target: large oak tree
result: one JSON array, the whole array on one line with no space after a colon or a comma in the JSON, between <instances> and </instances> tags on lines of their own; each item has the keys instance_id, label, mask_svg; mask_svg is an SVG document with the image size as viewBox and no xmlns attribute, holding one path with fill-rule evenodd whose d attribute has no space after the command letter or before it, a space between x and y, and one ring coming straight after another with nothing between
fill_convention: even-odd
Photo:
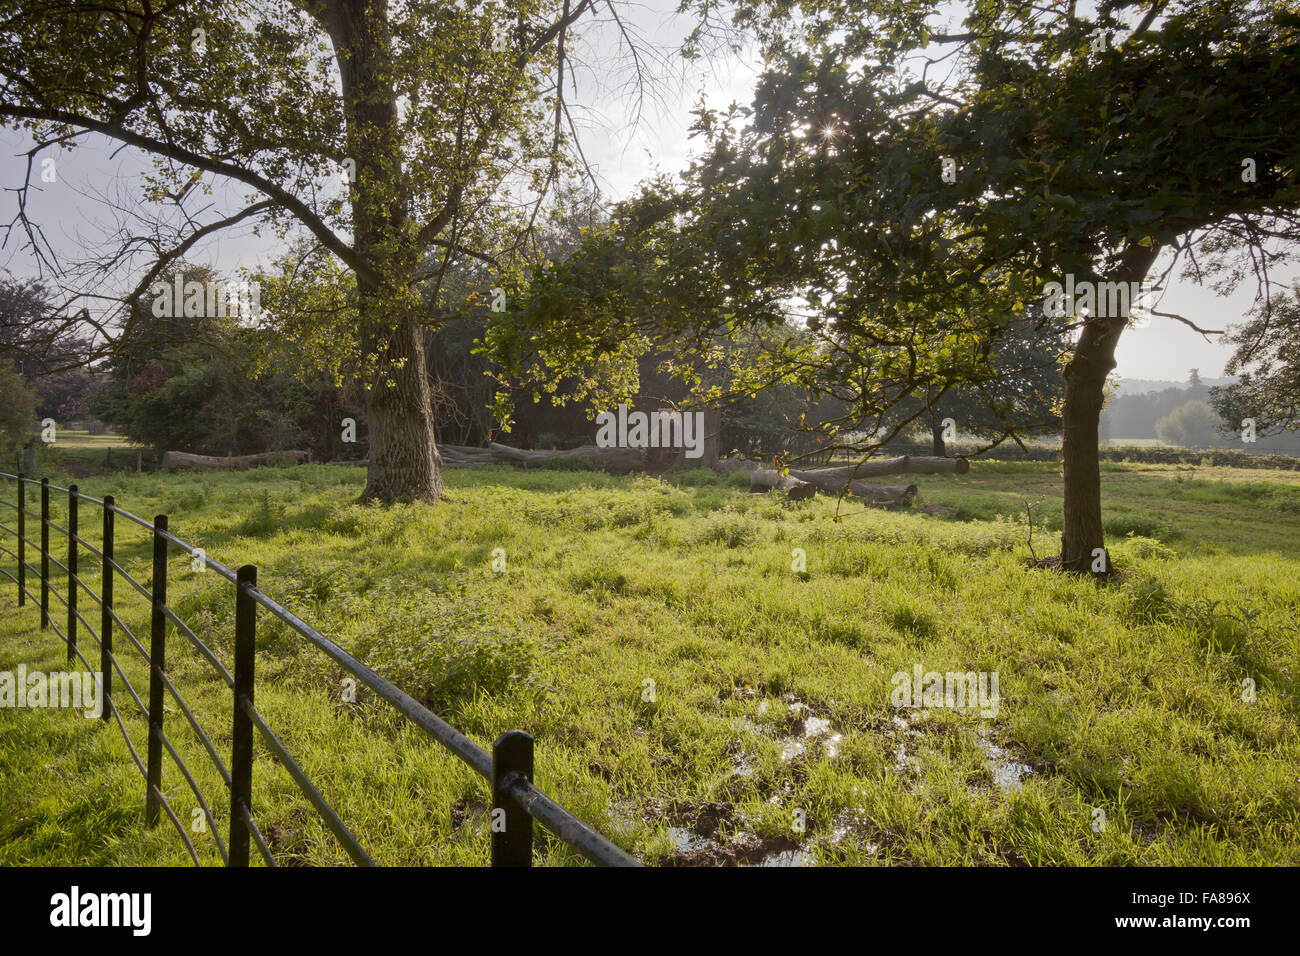
<instances>
[{"instance_id":1,"label":"large oak tree","mask_svg":"<svg viewBox=\"0 0 1300 956\"><path fill-rule=\"evenodd\" d=\"M220 229L255 226L304 231L355 278L357 373L367 385L371 446L367 498L436 500L443 486L431 417L419 287L434 283L461 256L498 265L500 251L518 239L503 238L502 222L532 221L519 206L543 197L573 156L568 41L582 18L619 16L610 0L518 0L509 4L371 0L113 0L96 4L19 0L0 4L0 121L31 136L28 180L18 187L19 213L9 227L57 280L69 277L28 212L27 193L47 159L96 135L150 155L155 161L144 199L177 215L137 215L147 228L123 233L116 251L95 250L71 294L99 293L123 262L140 278L115 319L89 309L79 312L106 336L122 335L137 302L168 267ZM243 206L217 216L201 208L205 191L224 183L248 194Z\"/></svg>"}]
</instances>

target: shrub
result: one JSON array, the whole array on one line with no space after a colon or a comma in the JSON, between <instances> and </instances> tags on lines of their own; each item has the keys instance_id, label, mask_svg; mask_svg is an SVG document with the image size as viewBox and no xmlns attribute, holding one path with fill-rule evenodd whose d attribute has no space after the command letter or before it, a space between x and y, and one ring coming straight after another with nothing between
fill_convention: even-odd
<instances>
[{"instance_id":1,"label":"shrub","mask_svg":"<svg viewBox=\"0 0 1300 956\"><path fill-rule=\"evenodd\" d=\"M399 594L386 587L369 593L363 602L355 598L349 602L349 610L360 615L366 627L356 640L354 654L436 712L448 712L480 695L498 695L513 691L541 692L535 676L540 651L532 641L511 631L485 603L457 593L413 596L408 590Z\"/></svg>"},{"instance_id":2,"label":"shrub","mask_svg":"<svg viewBox=\"0 0 1300 956\"><path fill-rule=\"evenodd\" d=\"M1155 579L1145 578L1139 580L1129 587L1129 600L1128 615L1131 620L1141 623L1152 623L1164 617L1170 611L1171 603L1168 593L1162 583Z\"/></svg>"},{"instance_id":3,"label":"shrub","mask_svg":"<svg viewBox=\"0 0 1300 956\"><path fill-rule=\"evenodd\" d=\"M756 523L733 512L724 512L710 517L701 525L696 537L698 541L705 544L720 543L729 548L737 548L751 543L757 538L759 529Z\"/></svg>"}]
</instances>

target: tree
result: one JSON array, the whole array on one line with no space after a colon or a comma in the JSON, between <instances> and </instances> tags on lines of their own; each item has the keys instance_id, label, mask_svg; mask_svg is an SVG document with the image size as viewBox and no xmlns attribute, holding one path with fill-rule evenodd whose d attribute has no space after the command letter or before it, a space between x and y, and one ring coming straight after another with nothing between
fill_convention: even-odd
<instances>
[{"instance_id":1,"label":"tree","mask_svg":"<svg viewBox=\"0 0 1300 956\"><path fill-rule=\"evenodd\" d=\"M36 394L38 417L66 420L82 416L99 383L99 376L84 367L89 350L89 341L51 315L50 295L42 282L0 276L0 361L10 361Z\"/></svg>"},{"instance_id":2,"label":"tree","mask_svg":"<svg viewBox=\"0 0 1300 956\"><path fill-rule=\"evenodd\" d=\"M26 386L21 376L6 362L0 362L0 438L8 448L24 446L30 438L35 420L35 396Z\"/></svg>"},{"instance_id":3,"label":"tree","mask_svg":"<svg viewBox=\"0 0 1300 956\"><path fill-rule=\"evenodd\" d=\"M1261 301L1242 325L1231 330L1228 340L1237 347L1224 370L1230 374L1240 374L1240 380L1232 386L1211 388L1211 401L1222 418L1224 431L1237 431L1247 419L1254 422L1258 436L1300 429L1300 282L1289 293Z\"/></svg>"},{"instance_id":4,"label":"tree","mask_svg":"<svg viewBox=\"0 0 1300 956\"><path fill-rule=\"evenodd\" d=\"M328 447L318 432L333 431L331 422L323 427L313 419L319 393L328 386L282 337L240 322L240 317L154 313L150 301L141 300L128 335L104 364L104 385L92 402L94 412L135 442L153 446L159 454L171 450L213 455L244 454L301 447L309 437ZM211 269L181 265L163 274L164 285L196 283L201 286L221 281Z\"/></svg>"},{"instance_id":5,"label":"tree","mask_svg":"<svg viewBox=\"0 0 1300 956\"><path fill-rule=\"evenodd\" d=\"M145 215L146 232L124 236L117 254L99 257L85 268L82 293L146 250L151 261L127 303L146 292L162 272L219 229L267 225L283 232L296 224L354 277L355 337L367 394L371 444L366 498L436 500L442 488L440 459L433 436L418 283L438 280L455 261L470 255L504 270L509 263L495 255L519 247L529 219L500 197L503 185L531 187L537 204L570 161L572 125L565 96L570 30L599 6L618 12L608 0L524 0L511 4L388 3L384 0L202 0L181 5L132 2L110 6L18 0L0 8L0 119L31 134L30 171L46 149L67 149L96 134L148 154L157 160L145 199L175 205L178 216ZM244 207L215 219L196 208L212 183L244 186L253 194ZM30 185L31 172L20 194L19 230L40 262L63 275L22 199ZM106 335L117 327L82 310L76 313ZM135 313L127 306L115 317L125 335Z\"/></svg>"},{"instance_id":6,"label":"tree","mask_svg":"<svg viewBox=\"0 0 1300 956\"><path fill-rule=\"evenodd\" d=\"M1212 389L1203 384L1196 386L1167 388L1163 390L1129 394L1114 398L1108 403L1101 423L1108 426L1112 435L1119 440L1132 439L1155 438L1157 422L1190 401L1206 401L1210 399Z\"/></svg>"},{"instance_id":7,"label":"tree","mask_svg":"<svg viewBox=\"0 0 1300 956\"><path fill-rule=\"evenodd\" d=\"M993 348L989 358L990 373L986 381L951 390L938 399L929 394L918 395L899 403L897 412L900 417L910 417L920 410L929 427L933 455L942 457L947 454L945 421L949 421L957 435L966 440L977 438L997 443L1007 438L1059 432L1063 383L1060 373L1060 362L1069 345L1064 338L1045 334L1033 309L1024 319L1014 322Z\"/></svg>"},{"instance_id":8,"label":"tree","mask_svg":"<svg viewBox=\"0 0 1300 956\"><path fill-rule=\"evenodd\" d=\"M595 249L616 269L641 247L657 246L662 277L643 286L668 297L684 292L730 323L774 323L805 295L825 332L820 350L787 363L796 370L811 360L852 402L851 428L878 422L919 393L931 404L952 389L989 381L993 348L1033 299L1045 306L1044 335L1068 334L1062 411L1064 495L1060 567L1081 572L1106 567L1098 458L1099 419L1117 343L1130 322L1150 314L1191 321L1150 308L1138 313L1149 274L1165 249L1198 280L1247 249L1259 277L1300 239L1300 147L1289 126L1300 104L1300 18L1283 3L1175 0L1113 0L1086 16L1071 2L970 4L960 33L932 27L941 5L927 0L811 0L805 3L744 6L758 24L767 64L752 107L722 116L702 110L697 127L712 146L674 194L652 184L639 206L643 234L615 249ZM1063 287L1089 290L1061 310Z\"/></svg>"},{"instance_id":9,"label":"tree","mask_svg":"<svg viewBox=\"0 0 1300 956\"><path fill-rule=\"evenodd\" d=\"M1190 401L1156 422L1156 433L1160 440L1169 444L1192 448L1205 448L1223 444L1219 430L1222 424L1220 418L1208 404L1200 401Z\"/></svg>"},{"instance_id":10,"label":"tree","mask_svg":"<svg viewBox=\"0 0 1300 956\"><path fill-rule=\"evenodd\" d=\"M1142 284L1166 246L1190 261L1249 245L1265 263L1264 238L1286 245L1300 238L1295 212L1300 206L1297 139L1286 132L1286 116L1300 104L1300 21L1286 7L1269 3L1151 2L1102 3L1095 17L1081 16L1073 3L1026 6L1004 3L972 5L962 35L938 34L923 24L933 4L860 4L867 11L859 52L897 63L890 48L963 50L966 69L946 88L909 78L917 117L907 122L906 159L898 154L899 172L880 185L901 191L903 220L911 227L929 215L974 240L958 249L969 254L971 277L991 266L1007 270L1012 288L1038 298L1051 280L1129 291ZM1117 343L1130 321L1130 308L1067 310L1074 341L1065 368L1063 419L1064 504L1061 563L1068 570L1089 571L1103 547L1098 460L1098 421ZM927 269L937 258L913 260L908 271L944 282L944 270ZM957 173L943 182L944 158Z\"/></svg>"}]
</instances>

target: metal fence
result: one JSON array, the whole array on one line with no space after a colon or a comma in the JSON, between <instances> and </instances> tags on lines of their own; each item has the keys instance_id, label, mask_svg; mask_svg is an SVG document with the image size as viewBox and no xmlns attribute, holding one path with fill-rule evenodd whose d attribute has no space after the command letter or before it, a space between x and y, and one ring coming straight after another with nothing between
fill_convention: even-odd
<instances>
[{"instance_id":1,"label":"metal fence","mask_svg":"<svg viewBox=\"0 0 1300 956\"><path fill-rule=\"evenodd\" d=\"M589 861L599 865L636 866L641 864L540 791L533 783L533 738L517 729L498 736L490 753L257 588L257 568L247 564L234 572L169 532L167 515L157 515L152 523L117 507L112 495L99 500L81 494L75 484L67 488L0 471L0 478L16 482L17 504L3 497L0 502L17 512L16 530L0 522L0 530L16 538L16 553L0 543L0 552L17 561L17 575L0 566L0 572L18 585L18 605L39 601L42 629L51 628L66 642L68 662L78 658L92 675L97 674L78 646L79 630L84 627L99 647L103 720L115 719L134 761L146 781L145 820L152 828L164 812L175 826L195 864L202 865L192 840L161 790L163 750L172 758L198 801L223 862L230 866L249 866L251 841L269 866L278 864L254 818L252 797L255 729L350 857L360 866L374 863L255 707L255 643L259 606L307 640L489 782L492 800L491 857L493 866L531 866L534 819ZM233 674L166 602L169 547L185 552L234 585L235 629ZM166 671L166 641L169 622L197 650L231 690L233 696L232 741L229 769ZM214 764L230 795L228 845L222 841L213 812L191 772L164 731L164 716L169 695ZM114 559L116 515L147 530L152 535L152 582L146 589ZM136 589L151 606L151 624L148 650L119 616L114 605L114 583L119 577ZM114 654L114 635L120 630L149 667L148 703L142 701ZM145 760L131 742L114 693L113 671L149 726ZM98 506L102 519L101 548L79 536L80 502ZM99 595L79 577L79 554L83 550L99 558L102 579ZM27 564L27 518L40 521L40 568ZM67 528L50 519L50 492L67 494ZM78 608L78 588L101 609L98 633ZM67 538L66 565L50 553L51 528ZM67 575L66 597L50 586L51 562ZM66 630L59 627L50 611L51 594L66 607ZM27 486L40 488L40 513L27 510ZM26 587L28 571L40 577L39 597Z\"/></svg>"}]
</instances>

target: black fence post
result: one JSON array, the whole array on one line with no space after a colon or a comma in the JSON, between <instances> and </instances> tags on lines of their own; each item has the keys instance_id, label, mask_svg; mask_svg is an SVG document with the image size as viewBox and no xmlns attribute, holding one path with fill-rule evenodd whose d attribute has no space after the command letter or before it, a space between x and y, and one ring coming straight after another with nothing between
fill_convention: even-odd
<instances>
[{"instance_id":1,"label":"black fence post","mask_svg":"<svg viewBox=\"0 0 1300 956\"><path fill-rule=\"evenodd\" d=\"M256 602L246 590L257 586L257 567L250 565L238 568L236 591L234 672L234 699L232 729L231 793L231 814L229 830L229 866L248 867L251 832L244 814L250 813L253 765L253 723L248 709L254 705Z\"/></svg>"},{"instance_id":2,"label":"black fence post","mask_svg":"<svg viewBox=\"0 0 1300 956\"><path fill-rule=\"evenodd\" d=\"M492 756L492 787L493 807L491 817L492 845L492 867L531 867L533 834L531 816L523 809L509 792L510 787L520 775L531 782L533 775L533 738L525 732L515 730L504 733L494 741Z\"/></svg>"},{"instance_id":3,"label":"black fence post","mask_svg":"<svg viewBox=\"0 0 1300 956\"><path fill-rule=\"evenodd\" d=\"M18 553L19 557L18 578L18 604L21 608L26 602L26 563L25 559L26 547L26 521L25 496L26 479L24 473L20 471L18 478Z\"/></svg>"},{"instance_id":4,"label":"black fence post","mask_svg":"<svg viewBox=\"0 0 1300 956\"><path fill-rule=\"evenodd\" d=\"M42 478L41 485L41 629L47 629L50 623L49 606L49 478Z\"/></svg>"},{"instance_id":5,"label":"black fence post","mask_svg":"<svg viewBox=\"0 0 1300 956\"><path fill-rule=\"evenodd\" d=\"M157 515L154 521L151 638L150 652L149 731L147 767L146 824L151 827L157 824L160 811L164 701L163 673L165 666L166 603L167 599L167 542L161 533L167 530L167 515Z\"/></svg>"},{"instance_id":6,"label":"black fence post","mask_svg":"<svg viewBox=\"0 0 1300 956\"><path fill-rule=\"evenodd\" d=\"M114 550L114 497L106 494L103 500L102 558L101 625L100 629L102 697L104 702L102 720L109 721L111 714L112 663L113 605L113 573L112 566Z\"/></svg>"},{"instance_id":7,"label":"black fence post","mask_svg":"<svg viewBox=\"0 0 1300 956\"><path fill-rule=\"evenodd\" d=\"M68 552L67 603L68 607L67 628L68 640L67 659L70 664L74 659L77 645L77 595L78 551L77 546L78 524L78 486L72 483L69 487L68 518Z\"/></svg>"}]
</instances>

